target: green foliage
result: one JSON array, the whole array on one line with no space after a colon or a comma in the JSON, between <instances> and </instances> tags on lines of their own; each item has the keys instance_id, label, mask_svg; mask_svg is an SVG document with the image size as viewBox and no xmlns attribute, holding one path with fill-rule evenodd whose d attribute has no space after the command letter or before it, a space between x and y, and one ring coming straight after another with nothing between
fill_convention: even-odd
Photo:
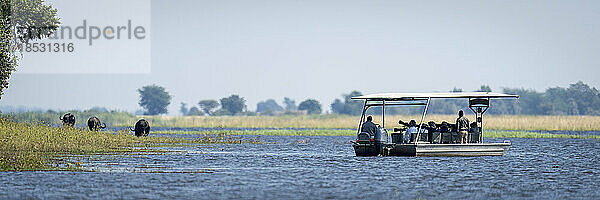
<instances>
[{"instance_id":1,"label":"green foliage","mask_svg":"<svg viewBox=\"0 0 600 200\"><path fill-rule=\"evenodd\" d=\"M299 110L303 110L307 111L308 114L321 114L322 110L321 105L317 100L311 99L307 99L299 104L298 109Z\"/></svg>"},{"instance_id":2,"label":"green foliage","mask_svg":"<svg viewBox=\"0 0 600 200\"><path fill-rule=\"evenodd\" d=\"M295 101L290 98L286 97L285 96L283 102L285 106L285 109L288 111L293 111L297 110L297 107Z\"/></svg>"},{"instance_id":3,"label":"green foliage","mask_svg":"<svg viewBox=\"0 0 600 200\"><path fill-rule=\"evenodd\" d=\"M246 109L246 100L238 95L230 95L232 96L220 99L221 106L222 108L220 112L218 113L229 115L236 115L242 112Z\"/></svg>"},{"instance_id":4,"label":"green foliage","mask_svg":"<svg viewBox=\"0 0 600 200\"><path fill-rule=\"evenodd\" d=\"M180 111L182 114L182 115L186 116L188 114L189 110L187 107L187 104L182 102L181 101L180 107Z\"/></svg>"},{"instance_id":5,"label":"green foliage","mask_svg":"<svg viewBox=\"0 0 600 200\"><path fill-rule=\"evenodd\" d=\"M191 142L183 139L170 137L136 137L131 134L123 132L117 134L104 132L94 132L71 128L58 128L50 126L33 123L18 123L4 118L0 118L0 150L0 171L43 170L63 169L63 165L71 163L65 163L60 159L54 159L60 154L81 154L111 152L122 152L143 151L137 147L161 144L178 144Z\"/></svg>"},{"instance_id":6,"label":"green foliage","mask_svg":"<svg viewBox=\"0 0 600 200\"><path fill-rule=\"evenodd\" d=\"M272 99L268 99L268 100L257 103L257 108L256 112L269 115L273 115L274 113L282 111L283 109L276 101Z\"/></svg>"},{"instance_id":7,"label":"green foliage","mask_svg":"<svg viewBox=\"0 0 600 200\"><path fill-rule=\"evenodd\" d=\"M48 37L57 29L60 24L59 18L56 15L57 10L45 4L43 0L0 0L0 89L0 98L6 88L8 88L8 81L12 72L15 71L19 59L18 52L23 44Z\"/></svg>"},{"instance_id":8,"label":"green foliage","mask_svg":"<svg viewBox=\"0 0 600 200\"><path fill-rule=\"evenodd\" d=\"M212 115L217 116L222 116L231 115L235 115L233 114L227 110L223 109L221 109L214 111L212 114Z\"/></svg>"},{"instance_id":9,"label":"green foliage","mask_svg":"<svg viewBox=\"0 0 600 200\"><path fill-rule=\"evenodd\" d=\"M544 92L538 92L532 89L514 88L504 88L502 93L511 94L515 94L520 96L518 100L510 99L492 99L490 108L487 112L488 114L505 115L600 115L600 92L595 88L589 86L580 81L571 85L567 88L563 88L559 87L549 88ZM433 114L455 114L459 109L469 110L467 101L462 99L433 99L429 107L428 113ZM420 114L424 109L404 108L404 110L396 109L387 113L400 114ZM475 91L482 92L491 92L491 88L485 84ZM335 101L332 105L332 110L336 110L341 105L341 101ZM452 92L463 91L460 89L454 88Z\"/></svg>"},{"instance_id":10,"label":"green foliage","mask_svg":"<svg viewBox=\"0 0 600 200\"><path fill-rule=\"evenodd\" d=\"M127 112L113 111L108 111L101 109L93 109L95 108L83 111L78 111L74 110L63 112L56 112L51 110L44 112L34 112L12 113L6 113L0 114L0 117L10 118L11 119L18 122L35 123L41 123L50 125L57 124L61 124L59 117L68 112L76 116L76 123L78 127L85 127L89 118L95 116L99 118L102 122L107 124L107 126L112 126L116 124L124 124L133 125L137 121L137 117Z\"/></svg>"},{"instance_id":11,"label":"green foliage","mask_svg":"<svg viewBox=\"0 0 600 200\"><path fill-rule=\"evenodd\" d=\"M352 91L352 92L348 94L344 94L344 102L338 99L334 100L335 101L331 104L332 112L337 114L356 115L360 115L362 111L363 107L363 101L359 101L353 100L350 98L358 96L362 96L362 93L358 91Z\"/></svg>"},{"instance_id":12,"label":"green foliage","mask_svg":"<svg viewBox=\"0 0 600 200\"><path fill-rule=\"evenodd\" d=\"M205 131L160 131L159 134L181 134L204 135L225 135L220 138L224 138L229 135L262 135L285 136L356 136L356 130L350 129L305 129L301 130L287 129L267 129L265 130L237 130L223 131L219 130ZM557 134L522 131L484 131L484 137L489 138L557 138L580 139L600 139L600 136L596 135L579 135ZM212 143L221 143L218 141L227 141L225 140L216 140L213 138L204 139L209 143L212 141L217 141Z\"/></svg>"},{"instance_id":13,"label":"green foliage","mask_svg":"<svg viewBox=\"0 0 600 200\"><path fill-rule=\"evenodd\" d=\"M189 116L202 116L203 114L203 112L199 109L196 107L192 107L187 114Z\"/></svg>"},{"instance_id":14,"label":"green foliage","mask_svg":"<svg viewBox=\"0 0 600 200\"><path fill-rule=\"evenodd\" d=\"M286 136L351 136L356 135L356 130L346 129L305 129L301 130L287 129L266 129L264 130L232 130L226 131L226 135L263 135ZM217 130L210 131L161 131L157 133L162 134L182 134L205 135L214 135L221 134L225 131Z\"/></svg>"},{"instance_id":15,"label":"green foliage","mask_svg":"<svg viewBox=\"0 0 600 200\"><path fill-rule=\"evenodd\" d=\"M521 95L520 97L516 102L500 101L494 101L494 105L498 105L497 108L491 108L489 113L496 114L515 114L538 115L600 115L600 94L598 90L589 86L581 81L571 84L566 88L556 87L547 89L544 93L537 92L533 90L504 88L504 93Z\"/></svg>"},{"instance_id":16,"label":"green foliage","mask_svg":"<svg viewBox=\"0 0 600 200\"><path fill-rule=\"evenodd\" d=\"M481 89L476 90L476 92L492 92L491 88L487 85L483 85L479 88Z\"/></svg>"},{"instance_id":17,"label":"green foliage","mask_svg":"<svg viewBox=\"0 0 600 200\"><path fill-rule=\"evenodd\" d=\"M212 115L213 113L211 112L219 106L219 102L218 102L215 100L200 100L198 104L204 113L208 115Z\"/></svg>"},{"instance_id":18,"label":"green foliage","mask_svg":"<svg viewBox=\"0 0 600 200\"><path fill-rule=\"evenodd\" d=\"M600 135L576 135L562 134L540 133L536 132L518 131L487 131L489 132L484 132L484 137L495 138L554 138L577 139L600 139Z\"/></svg>"},{"instance_id":19,"label":"green foliage","mask_svg":"<svg viewBox=\"0 0 600 200\"><path fill-rule=\"evenodd\" d=\"M138 90L140 97L139 105L146 109L145 114L150 115L154 115L165 114L168 112L167 107L170 103L172 97L166 92L164 87L159 86L155 85L149 85L143 87Z\"/></svg>"}]
</instances>

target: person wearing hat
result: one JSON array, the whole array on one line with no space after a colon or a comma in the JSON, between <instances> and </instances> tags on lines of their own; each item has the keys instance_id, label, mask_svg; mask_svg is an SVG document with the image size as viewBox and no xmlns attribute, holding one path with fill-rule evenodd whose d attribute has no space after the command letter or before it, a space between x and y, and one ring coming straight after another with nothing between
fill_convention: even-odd
<instances>
[{"instance_id":1,"label":"person wearing hat","mask_svg":"<svg viewBox=\"0 0 600 200\"><path fill-rule=\"evenodd\" d=\"M456 121L456 130L458 134L459 140L460 138L460 143L466 143L467 141L468 131L470 127L470 123L468 119L465 116L464 118L464 114L463 110L459 110L458 114L459 116Z\"/></svg>"}]
</instances>

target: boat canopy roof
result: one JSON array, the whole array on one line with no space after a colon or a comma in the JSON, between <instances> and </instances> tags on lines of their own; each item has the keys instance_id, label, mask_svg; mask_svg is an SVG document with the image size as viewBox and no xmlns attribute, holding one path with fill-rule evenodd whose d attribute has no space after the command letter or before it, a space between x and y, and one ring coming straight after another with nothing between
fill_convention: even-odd
<instances>
[{"instance_id":1,"label":"boat canopy roof","mask_svg":"<svg viewBox=\"0 0 600 200\"><path fill-rule=\"evenodd\" d=\"M380 101L384 100L389 101L401 101L422 100L426 100L429 98L519 98L519 95L514 95L498 93L488 92L457 92L455 93L381 93L365 95L361 96L353 97L350 99L361 100Z\"/></svg>"}]
</instances>

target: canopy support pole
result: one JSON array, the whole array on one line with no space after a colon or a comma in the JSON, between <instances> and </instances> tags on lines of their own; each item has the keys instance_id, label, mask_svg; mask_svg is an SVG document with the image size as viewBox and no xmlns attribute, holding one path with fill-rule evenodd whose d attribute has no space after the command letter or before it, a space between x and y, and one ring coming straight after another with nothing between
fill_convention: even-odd
<instances>
[{"instance_id":1,"label":"canopy support pole","mask_svg":"<svg viewBox=\"0 0 600 200\"><path fill-rule=\"evenodd\" d=\"M361 131L362 125L365 115L367 107L367 104L368 100L365 100L361 116L361 118L358 125L357 136L358 138L358 134L359 135Z\"/></svg>"},{"instance_id":2,"label":"canopy support pole","mask_svg":"<svg viewBox=\"0 0 600 200\"><path fill-rule=\"evenodd\" d=\"M475 118L477 126L479 129L479 139L476 143L483 143L483 117L484 113L488 110L491 104L490 99L491 98L484 98L486 99L481 98L477 99L470 98L469 101L469 107L473 112L475 114ZM469 141L471 140L470 138Z\"/></svg>"},{"instance_id":3,"label":"canopy support pole","mask_svg":"<svg viewBox=\"0 0 600 200\"><path fill-rule=\"evenodd\" d=\"M424 110L419 126L418 132L414 142L415 142L415 146L416 145L418 140L419 140L421 131L422 131L422 127L424 120L425 117L427 113L429 104L430 104L431 97L430 96L427 100L427 103L424 109Z\"/></svg>"},{"instance_id":4,"label":"canopy support pole","mask_svg":"<svg viewBox=\"0 0 600 200\"><path fill-rule=\"evenodd\" d=\"M386 103L384 99L382 102L383 106L382 107L382 125L384 131L385 129L385 111L386 111L385 107ZM389 136L386 132L386 142L389 141Z\"/></svg>"},{"instance_id":5,"label":"canopy support pole","mask_svg":"<svg viewBox=\"0 0 600 200\"><path fill-rule=\"evenodd\" d=\"M385 100L383 100L382 113L382 126L385 130Z\"/></svg>"}]
</instances>

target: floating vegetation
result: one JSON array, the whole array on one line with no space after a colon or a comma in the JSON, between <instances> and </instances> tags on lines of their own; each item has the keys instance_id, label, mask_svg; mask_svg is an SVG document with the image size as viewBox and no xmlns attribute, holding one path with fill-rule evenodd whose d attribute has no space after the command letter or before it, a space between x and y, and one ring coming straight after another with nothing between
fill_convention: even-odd
<instances>
[{"instance_id":1,"label":"floating vegetation","mask_svg":"<svg viewBox=\"0 0 600 200\"><path fill-rule=\"evenodd\" d=\"M204 135L194 139L186 139L179 137L156 136L144 137L137 137L125 130L116 133L108 132L94 132L83 129L57 127L41 123L20 123L4 118L0 118L0 171L48 170L78 170L82 164L66 159L78 155L94 156L103 155L159 155L171 152L152 147L174 147L195 144L234 144L247 143L258 144L262 143L260 137L252 138L244 138L225 132Z\"/></svg>"},{"instance_id":2,"label":"floating vegetation","mask_svg":"<svg viewBox=\"0 0 600 200\"><path fill-rule=\"evenodd\" d=\"M262 142L259 137L253 138L244 138L237 136L233 136L232 134L224 132L221 132L217 134L205 134L201 136L194 140L195 143L210 144L240 144L244 143L257 144L262 144Z\"/></svg>"},{"instance_id":3,"label":"floating vegetation","mask_svg":"<svg viewBox=\"0 0 600 200\"><path fill-rule=\"evenodd\" d=\"M341 129L309 129L303 130L281 129L267 129L265 130L236 130L224 131L229 135L261 135L284 136L355 136L356 134L355 130ZM580 135L560 134L546 133L522 131L505 131L489 130L484 133L484 137L493 138L557 138L580 139L600 139L600 135ZM214 135L224 132L222 131L216 131L161 131L160 134L185 134L208 135Z\"/></svg>"},{"instance_id":4,"label":"floating vegetation","mask_svg":"<svg viewBox=\"0 0 600 200\"><path fill-rule=\"evenodd\" d=\"M160 131L156 133L161 134L182 134L205 135L215 135L223 133L230 135L262 135L285 136L351 136L356 135L356 131L348 129L305 129L301 130L287 129L267 129L263 130L229 130L225 131L221 130L201 131Z\"/></svg>"},{"instance_id":5,"label":"floating vegetation","mask_svg":"<svg viewBox=\"0 0 600 200\"><path fill-rule=\"evenodd\" d=\"M146 148L154 146L191 143L192 141L174 137L136 137L125 132L114 133L104 132L92 132L80 129L68 128L59 128L41 124L31 124L15 122L4 118L0 118L0 171L44 170L73 170L78 167L78 163L72 163L62 158L71 155L90 155L102 153L112 153L157 152Z\"/></svg>"},{"instance_id":6,"label":"floating vegetation","mask_svg":"<svg viewBox=\"0 0 600 200\"><path fill-rule=\"evenodd\" d=\"M541 133L536 132L518 131L488 131L484 133L484 137L495 138L553 138L576 139L600 139L600 135L577 135L563 134Z\"/></svg>"}]
</instances>

